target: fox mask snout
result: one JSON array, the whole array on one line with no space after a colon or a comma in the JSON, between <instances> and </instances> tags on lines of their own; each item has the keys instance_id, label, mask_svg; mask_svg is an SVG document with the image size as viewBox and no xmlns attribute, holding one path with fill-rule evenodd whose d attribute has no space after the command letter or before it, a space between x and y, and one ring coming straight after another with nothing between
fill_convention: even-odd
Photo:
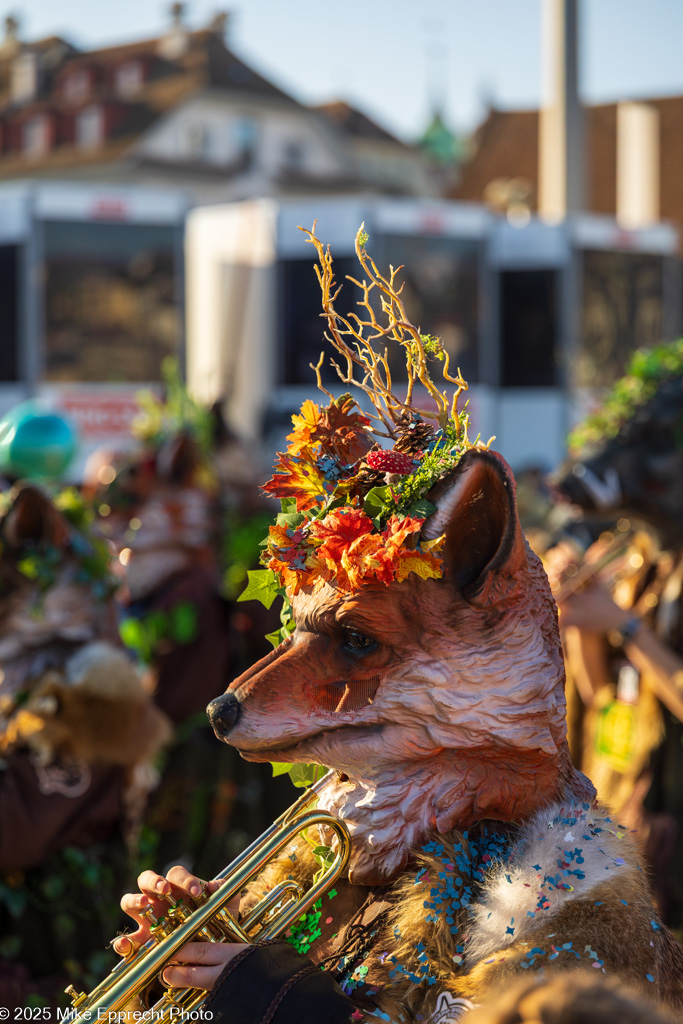
<instances>
[{"instance_id":1,"label":"fox mask snout","mask_svg":"<svg viewBox=\"0 0 683 1024\"><path fill-rule=\"evenodd\" d=\"M430 496L438 509L424 525L423 534L431 538L446 532L444 580L425 580L413 575L400 583L367 585L352 594L341 594L328 583L313 593L302 592L293 600L296 628L289 640L238 678L207 709L216 733L248 759L321 763L341 772L345 781L328 786L321 801L346 819L354 835L351 880L379 882L404 866L412 846L429 830L463 827L476 818L521 819L570 788L592 796L590 785L571 771L565 737L564 673L554 604L540 562L527 548L516 513L512 475L500 455L472 450Z\"/></svg>"}]
</instances>

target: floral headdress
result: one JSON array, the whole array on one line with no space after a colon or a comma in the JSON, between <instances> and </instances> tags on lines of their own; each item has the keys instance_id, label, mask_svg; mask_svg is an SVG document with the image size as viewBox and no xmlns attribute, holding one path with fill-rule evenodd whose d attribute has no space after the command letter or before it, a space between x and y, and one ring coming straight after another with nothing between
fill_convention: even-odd
<instances>
[{"instance_id":1,"label":"floral headdress","mask_svg":"<svg viewBox=\"0 0 683 1024\"><path fill-rule=\"evenodd\" d=\"M350 593L372 580L389 585L414 573L423 578L441 578L444 564L439 554L445 537L427 541L419 536L425 519L436 509L426 496L437 480L457 464L465 451L490 445L468 440L469 414L458 409L458 399L468 386L458 371L454 377L449 370L449 355L438 338L423 334L409 321L397 282L398 267L384 277L366 250L367 238L362 226L356 237L356 252L364 279L346 278L360 290L360 314L339 315L334 304L342 288L335 283L331 253L315 235L304 229L320 260L315 270L321 288L323 314L329 331L324 334L340 358L331 360L342 382L362 390L374 411L364 412L349 393L336 398L321 384L324 353L314 366L319 389L330 399L325 408L307 399L294 419L287 452L278 455L274 475L262 488L267 494L280 499L282 511L269 531L262 560L267 569L249 573L249 584L239 600L257 598L269 608L277 594L284 596L283 627L269 638L276 644L294 629L288 599L304 588L315 589L332 580L339 592ZM388 348L398 346L403 355L408 380L404 397L398 397L394 390ZM433 382L428 365L440 361L445 390ZM417 394L432 408L417 408L414 404Z\"/></svg>"}]
</instances>

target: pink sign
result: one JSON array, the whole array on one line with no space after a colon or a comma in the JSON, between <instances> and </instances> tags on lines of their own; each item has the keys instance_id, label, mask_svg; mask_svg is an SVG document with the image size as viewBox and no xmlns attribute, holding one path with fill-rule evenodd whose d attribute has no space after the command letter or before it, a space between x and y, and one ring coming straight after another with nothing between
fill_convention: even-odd
<instances>
[{"instance_id":1,"label":"pink sign","mask_svg":"<svg viewBox=\"0 0 683 1024\"><path fill-rule=\"evenodd\" d=\"M131 424L134 418L141 410L135 396L94 393L69 393L60 395L58 402L59 408L73 420L83 441L95 442L120 436L129 436Z\"/></svg>"}]
</instances>

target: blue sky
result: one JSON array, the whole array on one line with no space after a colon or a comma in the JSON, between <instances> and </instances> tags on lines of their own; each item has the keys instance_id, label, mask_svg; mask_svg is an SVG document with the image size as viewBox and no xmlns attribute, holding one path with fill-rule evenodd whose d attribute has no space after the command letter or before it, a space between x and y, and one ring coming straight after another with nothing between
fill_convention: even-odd
<instances>
[{"instance_id":1,"label":"blue sky","mask_svg":"<svg viewBox=\"0 0 683 1024\"><path fill-rule=\"evenodd\" d=\"M541 85L541 0L348 0L327 4L317 0L249 0L234 9L231 32L232 47L256 68L305 102L320 102L341 96L357 104L406 140L413 138L424 128L435 89L443 93L446 116L451 125L464 130L478 123L487 99L502 108L538 105ZM683 93L683 0L582 0L582 95L590 102ZM0 10L0 14L18 13L27 39L57 32L82 46L94 46L157 35L168 19L168 3L152 0L18 0ZM187 19L191 27L203 26L221 5L221 0L195 0L188 4Z\"/></svg>"}]
</instances>

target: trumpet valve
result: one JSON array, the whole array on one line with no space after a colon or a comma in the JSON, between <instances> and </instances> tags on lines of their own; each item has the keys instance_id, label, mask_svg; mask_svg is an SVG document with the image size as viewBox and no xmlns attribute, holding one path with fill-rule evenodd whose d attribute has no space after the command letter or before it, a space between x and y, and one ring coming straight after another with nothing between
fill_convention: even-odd
<instances>
[{"instance_id":1,"label":"trumpet valve","mask_svg":"<svg viewBox=\"0 0 683 1024\"><path fill-rule=\"evenodd\" d=\"M87 999L87 994L84 992L78 992L72 983L65 990L65 994L70 997L74 1008L80 1007Z\"/></svg>"},{"instance_id":2,"label":"trumpet valve","mask_svg":"<svg viewBox=\"0 0 683 1024\"><path fill-rule=\"evenodd\" d=\"M179 901L169 908L168 916L175 926L181 924L185 921L192 915L192 908L188 904L183 901Z\"/></svg>"},{"instance_id":3,"label":"trumpet valve","mask_svg":"<svg viewBox=\"0 0 683 1024\"><path fill-rule=\"evenodd\" d=\"M157 943L168 937L172 933L173 928L170 922L164 917L158 919L151 929L151 937Z\"/></svg>"},{"instance_id":4,"label":"trumpet valve","mask_svg":"<svg viewBox=\"0 0 683 1024\"><path fill-rule=\"evenodd\" d=\"M141 911L141 916L144 917L151 926L154 927L159 923L159 919L157 919L152 907L148 907Z\"/></svg>"}]
</instances>

